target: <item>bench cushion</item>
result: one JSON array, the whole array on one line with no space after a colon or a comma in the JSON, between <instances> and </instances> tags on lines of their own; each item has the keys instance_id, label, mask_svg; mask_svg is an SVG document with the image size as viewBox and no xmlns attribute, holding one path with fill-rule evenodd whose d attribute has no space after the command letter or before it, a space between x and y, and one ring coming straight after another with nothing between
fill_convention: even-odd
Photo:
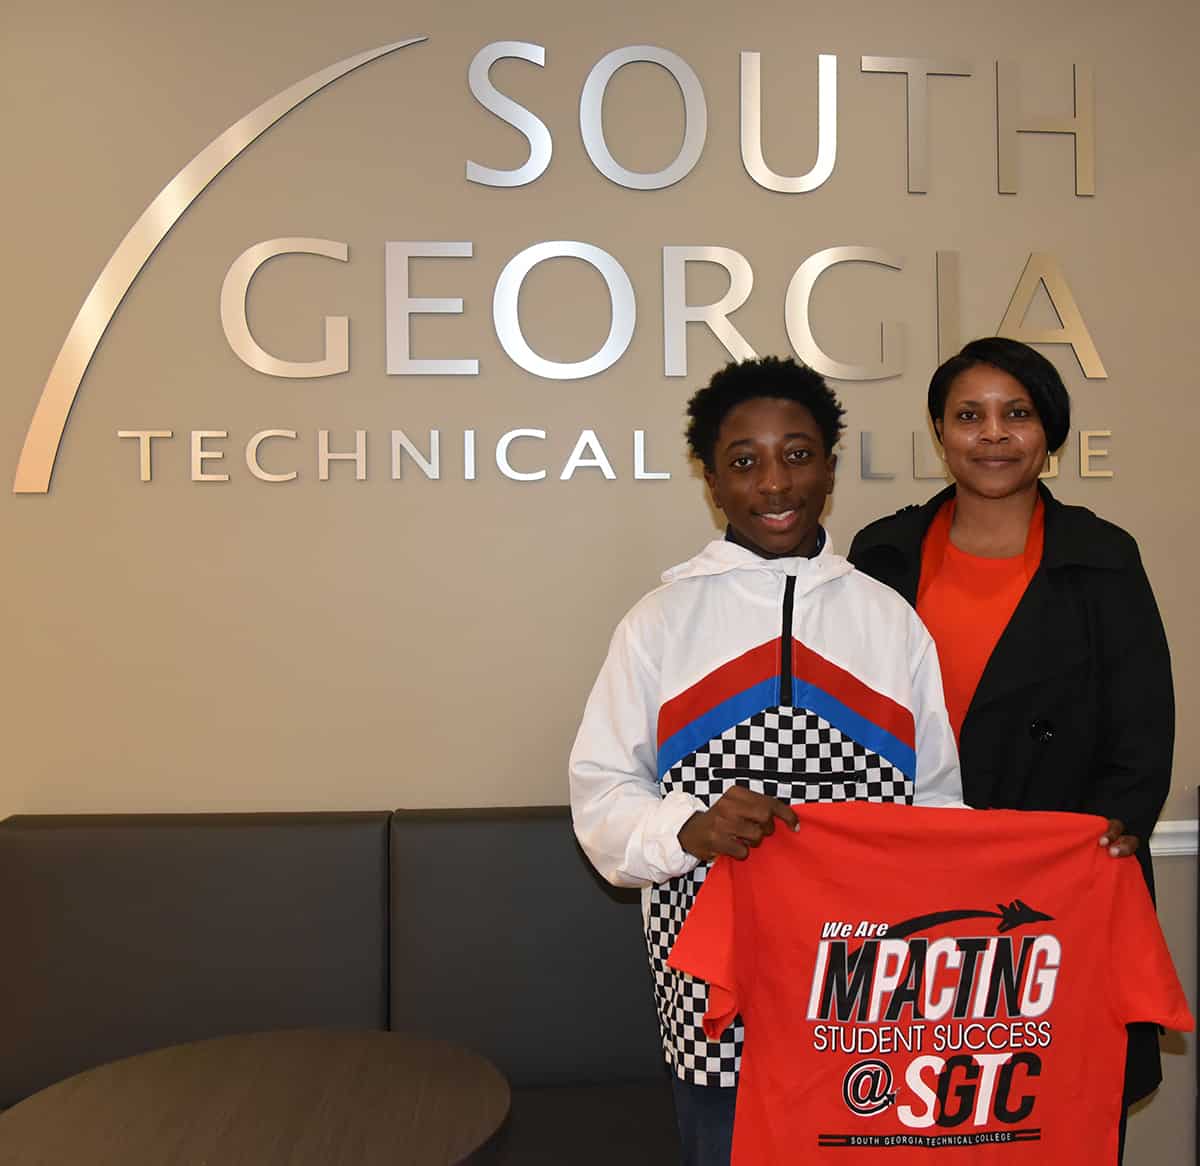
<instances>
[{"instance_id":1,"label":"bench cushion","mask_svg":"<svg viewBox=\"0 0 1200 1166\"><path fill-rule=\"evenodd\" d=\"M21 1053L0 1057L0 1108L90 1066L168 1044L243 1031L306 1026L387 1027L387 812L278 814L15 816L0 824L0 949L21 957L0 959L0 1029L5 1047Z\"/></svg>"},{"instance_id":2,"label":"bench cushion","mask_svg":"<svg viewBox=\"0 0 1200 1166\"><path fill-rule=\"evenodd\" d=\"M392 821L392 892L391 1027L455 1041L488 1056L516 1086L662 1080L663 1065L637 892L611 889L597 877L575 842L567 807L454 811L397 811Z\"/></svg>"}]
</instances>

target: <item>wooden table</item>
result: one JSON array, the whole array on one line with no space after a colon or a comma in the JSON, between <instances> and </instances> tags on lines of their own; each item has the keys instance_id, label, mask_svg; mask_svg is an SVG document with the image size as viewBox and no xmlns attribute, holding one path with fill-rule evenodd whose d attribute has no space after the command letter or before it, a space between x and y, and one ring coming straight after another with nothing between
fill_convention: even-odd
<instances>
[{"instance_id":1,"label":"wooden table","mask_svg":"<svg viewBox=\"0 0 1200 1166\"><path fill-rule=\"evenodd\" d=\"M440 1166L469 1159L502 1126L511 1097L504 1077L485 1058L453 1045L380 1031L300 1030L241 1035L170 1047L101 1066L49 1087L0 1114L0 1160L7 1166L286 1166Z\"/></svg>"}]
</instances>

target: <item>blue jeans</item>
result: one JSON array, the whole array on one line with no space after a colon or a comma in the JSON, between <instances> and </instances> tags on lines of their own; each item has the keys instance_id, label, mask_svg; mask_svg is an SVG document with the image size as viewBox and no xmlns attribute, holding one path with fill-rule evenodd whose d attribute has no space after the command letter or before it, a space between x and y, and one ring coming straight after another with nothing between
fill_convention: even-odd
<instances>
[{"instance_id":1,"label":"blue jeans","mask_svg":"<svg viewBox=\"0 0 1200 1166\"><path fill-rule=\"evenodd\" d=\"M695 1085L673 1076L674 1099L681 1146L681 1166L729 1166L732 1140L736 1087L704 1086Z\"/></svg>"}]
</instances>

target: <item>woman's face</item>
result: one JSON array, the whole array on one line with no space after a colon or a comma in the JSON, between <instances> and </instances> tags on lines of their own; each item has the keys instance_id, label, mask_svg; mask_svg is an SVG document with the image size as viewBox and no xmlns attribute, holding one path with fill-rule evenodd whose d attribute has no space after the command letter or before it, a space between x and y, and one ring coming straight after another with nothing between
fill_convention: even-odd
<instances>
[{"instance_id":1,"label":"woman's face","mask_svg":"<svg viewBox=\"0 0 1200 1166\"><path fill-rule=\"evenodd\" d=\"M942 418L934 423L945 450L946 463L960 489L985 498L1001 498L1033 490L1047 458L1046 434L1028 391L1014 377L994 367L981 364L969 368L951 381Z\"/></svg>"}]
</instances>

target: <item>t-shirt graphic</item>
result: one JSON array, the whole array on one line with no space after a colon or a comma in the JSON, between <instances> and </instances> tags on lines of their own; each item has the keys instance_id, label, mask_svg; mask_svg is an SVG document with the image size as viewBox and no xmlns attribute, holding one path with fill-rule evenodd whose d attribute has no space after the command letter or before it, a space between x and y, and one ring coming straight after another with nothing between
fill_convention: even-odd
<instances>
[{"instance_id":1,"label":"t-shirt graphic","mask_svg":"<svg viewBox=\"0 0 1200 1166\"><path fill-rule=\"evenodd\" d=\"M1193 1022L1137 863L1113 859L1097 843L1106 822L1089 815L846 804L798 806L799 831L776 830L744 863L721 859L711 868L670 957L670 964L710 983L705 1031L719 1033L739 1011L746 1030L733 1142L733 1166L810 1163L896 1162L1053 1163L1057 1166L1116 1161L1127 1024L1144 1020L1187 1031Z\"/></svg>"}]
</instances>

